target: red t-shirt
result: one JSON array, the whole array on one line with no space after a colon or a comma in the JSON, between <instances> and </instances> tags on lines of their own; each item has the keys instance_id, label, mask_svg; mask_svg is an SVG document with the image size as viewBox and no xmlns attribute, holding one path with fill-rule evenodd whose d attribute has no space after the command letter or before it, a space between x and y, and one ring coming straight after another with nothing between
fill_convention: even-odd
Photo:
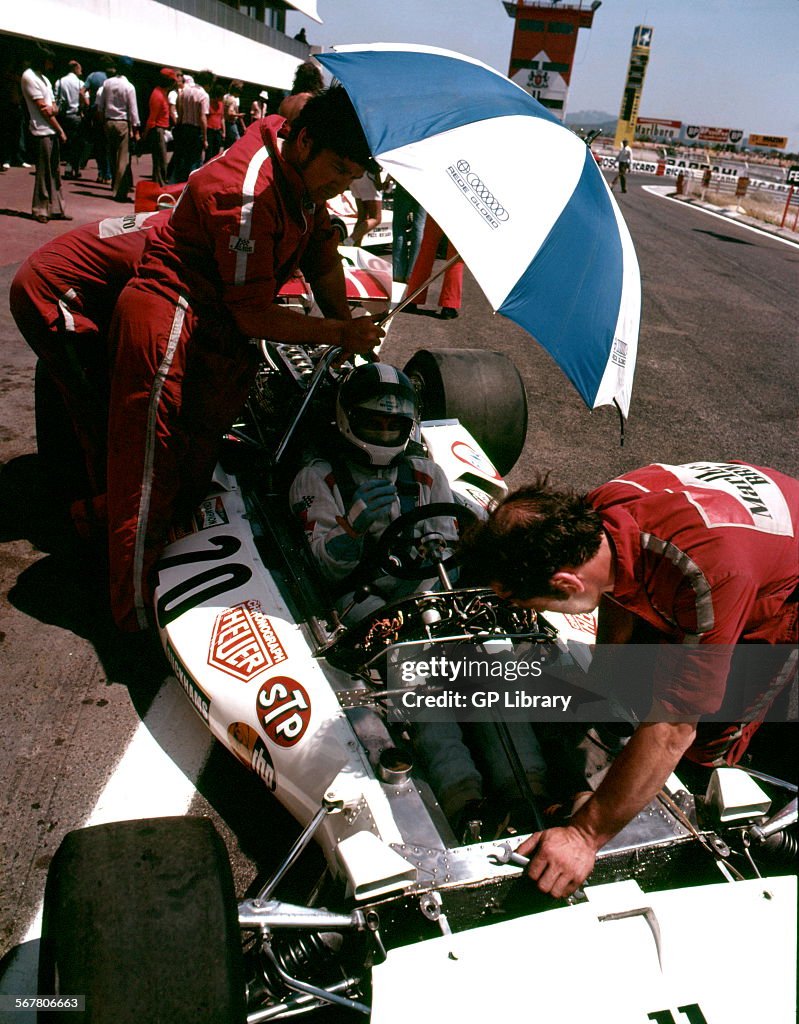
<instances>
[{"instance_id":1,"label":"red t-shirt","mask_svg":"<svg viewBox=\"0 0 799 1024\"><path fill-rule=\"evenodd\" d=\"M155 87L150 95L148 116L145 128L146 132L157 127L164 128L168 128L170 124L170 113L167 95L161 87Z\"/></svg>"},{"instance_id":2,"label":"red t-shirt","mask_svg":"<svg viewBox=\"0 0 799 1024\"><path fill-rule=\"evenodd\" d=\"M209 112L207 118L207 128L222 131L224 119L224 101L219 97L218 99L210 99L209 106Z\"/></svg>"}]
</instances>

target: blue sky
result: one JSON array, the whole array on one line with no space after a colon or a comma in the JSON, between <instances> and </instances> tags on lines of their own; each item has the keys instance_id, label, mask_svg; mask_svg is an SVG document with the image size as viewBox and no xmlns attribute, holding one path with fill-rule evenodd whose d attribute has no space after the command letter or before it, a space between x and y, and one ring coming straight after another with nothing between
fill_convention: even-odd
<instances>
[{"instance_id":1,"label":"blue sky","mask_svg":"<svg viewBox=\"0 0 799 1024\"><path fill-rule=\"evenodd\" d=\"M789 149L799 151L799 0L604 0L591 29L580 31L566 113L592 109L618 115L634 26L644 24L654 27L653 43L641 101L640 115L790 137ZM304 25L310 43L326 46L352 42L420 42L468 53L507 74L514 23L498 0L317 0L322 26L298 14L289 14L286 25L291 35Z\"/></svg>"}]
</instances>

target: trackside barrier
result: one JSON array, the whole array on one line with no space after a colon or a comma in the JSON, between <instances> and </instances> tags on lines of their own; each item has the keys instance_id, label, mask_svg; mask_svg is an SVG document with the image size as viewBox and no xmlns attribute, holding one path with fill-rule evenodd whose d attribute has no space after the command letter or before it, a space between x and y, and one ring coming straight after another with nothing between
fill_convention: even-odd
<instances>
[{"instance_id":1,"label":"trackside barrier","mask_svg":"<svg viewBox=\"0 0 799 1024\"><path fill-rule=\"evenodd\" d=\"M793 202L795 197L798 201L794 204L797 208L791 230L796 230L799 217L799 193L796 193L795 187L791 184L781 220L780 227L784 227L787 216L788 216L789 208Z\"/></svg>"},{"instance_id":2,"label":"trackside barrier","mask_svg":"<svg viewBox=\"0 0 799 1024\"><path fill-rule=\"evenodd\" d=\"M698 175L700 179L709 171L710 175L708 183L714 190L735 192L739 182L746 182L745 190L768 192L787 195L791 187L783 182L739 176L728 170L719 170L706 166L691 168L676 165L665 160L651 161L638 161L634 159L631 164L631 173L642 173L675 178L679 180L680 175L693 181ZM615 156L605 156L598 153L593 153L599 168L616 171L617 163ZM740 197L746 192L736 192Z\"/></svg>"}]
</instances>

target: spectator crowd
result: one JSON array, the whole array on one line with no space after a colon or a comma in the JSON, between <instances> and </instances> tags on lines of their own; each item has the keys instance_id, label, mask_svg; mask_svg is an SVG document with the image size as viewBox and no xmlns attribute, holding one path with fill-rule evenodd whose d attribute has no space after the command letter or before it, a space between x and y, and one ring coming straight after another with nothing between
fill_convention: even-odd
<instances>
[{"instance_id":1,"label":"spectator crowd","mask_svg":"<svg viewBox=\"0 0 799 1024\"><path fill-rule=\"evenodd\" d=\"M15 166L36 169L31 212L34 220L71 219L63 203L62 180L95 179L95 185L110 186L111 198L120 203L130 203L138 170L133 159L145 155L152 157L151 180L159 185L183 183L189 174L239 140L250 123L273 113L285 96L276 93L271 104L268 90L249 86L254 98L245 112L244 103L250 98L242 80L222 80L207 68L191 75L178 68L137 68L131 57L102 55L93 68L85 68L77 58L59 63L53 49L41 43L32 42L16 61L6 61L0 82L0 174ZM300 83L307 83L311 71L322 88L321 74L310 61L297 73Z\"/></svg>"}]
</instances>

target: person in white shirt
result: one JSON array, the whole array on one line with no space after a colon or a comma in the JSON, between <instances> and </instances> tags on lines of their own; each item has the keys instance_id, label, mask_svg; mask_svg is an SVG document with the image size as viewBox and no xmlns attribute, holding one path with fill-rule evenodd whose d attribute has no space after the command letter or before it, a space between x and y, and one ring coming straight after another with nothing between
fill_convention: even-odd
<instances>
[{"instance_id":1,"label":"person in white shirt","mask_svg":"<svg viewBox=\"0 0 799 1024\"><path fill-rule=\"evenodd\" d=\"M119 202L127 202L129 193L133 187L131 140L138 140L140 124L135 89L124 73L134 65L130 57L119 57L117 63L122 72L115 72L107 78L97 96L97 108L104 122L108 155L113 174L112 189L114 199Z\"/></svg>"},{"instance_id":2,"label":"person in white shirt","mask_svg":"<svg viewBox=\"0 0 799 1024\"><path fill-rule=\"evenodd\" d=\"M170 168L169 177L170 183L181 183L186 181L191 173L202 165L208 144L207 131L207 121L210 110L210 99L208 91L215 78L210 69L197 72L196 79L184 74L184 87L178 98L177 104L178 122L173 132L174 144L174 158Z\"/></svg>"},{"instance_id":3,"label":"person in white shirt","mask_svg":"<svg viewBox=\"0 0 799 1024\"><path fill-rule=\"evenodd\" d=\"M72 60L68 63L69 73L61 77L55 84L55 96L58 120L67 136L67 144L65 148L65 155L67 167L64 177L77 179L81 177L80 171L83 145L82 140L82 109L87 102L82 77L82 67L78 61Z\"/></svg>"},{"instance_id":4,"label":"person in white shirt","mask_svg":"<svg viewBox=\"0 0 799 1024\"><path fill-rule=\"evenodd\" d=\"M356 201L357 217L356 222L353 227L351 239L354 246L360 246L366 234L378 227L382 220L382 193L378 176L365 172L363 176L352 183L351 191Z\"/></svg>"},{"instance_id":5,"label":"person in white shirt","mask_svg":"<svg viewBox=\"0 0 799 1024\"><path fill-rule=\"evenodd\" d=\"M621 192L626 194L626 176L630 169L632 160L632 152L629 146L627 139L623 139L621 147L617 156L617 173L614 177L611 183L611 190L613 190L618 180L621 186Z\"/></svg>"},{"instance_id":6,"label":"person in white shirt","mask_svg":"<svg viewBox=\"0 0 799 1024\"><path fill-rule=\"evenodd\" d=\"M54 67L54 51L39 43L33 43L30 64L21 77L21 88L29 118L29 130L36 142L36 171L32 205L32 216L37 222L46 223L50 218L73 219L66 214L61 189L60 166L60 142L66 142L66 134L57 119L53 88L45 73Z\"/></svg>"}]
</instances>

